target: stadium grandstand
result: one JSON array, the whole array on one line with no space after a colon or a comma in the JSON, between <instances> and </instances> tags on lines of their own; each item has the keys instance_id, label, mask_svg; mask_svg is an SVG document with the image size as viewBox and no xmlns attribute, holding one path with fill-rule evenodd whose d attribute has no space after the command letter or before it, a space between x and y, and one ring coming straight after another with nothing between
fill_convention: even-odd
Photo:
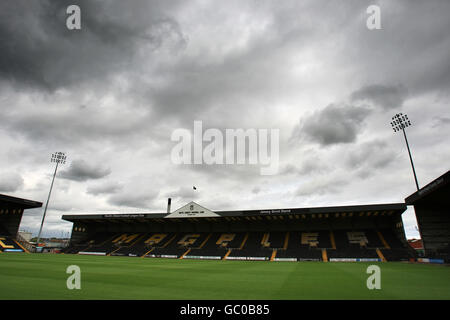
<instances>
[{"instance_id":1,"label":"stadium grandstand","mask_svg":"<svg viewBox=\"0 0 450 320\"><path fill-rule=\"evenodd\" d=\"M42 203L30 200L0 194L0 252L28 252L31 248L29 243L21 237L18 231L22 216L25 209L37 208L42 207Z\"/></svg>"},{"instance_id":2,"label":"stadium grandstand","mask_svg":"<svg viewBox=\"0 0 450 320\"><path fill-rule=\"evenodd\" d=\"M127 214L64 215L62 218L73 223L71 242L65 253L72 253L92 255L131 256L148 258L203 259L227 260L307 261L408 261L417 257L415 251L408 245L405 235L401 215L406 209L405 203L348 206L232 211L212 211L194 202L189 203L170 213L170 198L167 213Z\"/></svg>"},{"instance_id":3,"label":"stadium grandstand","mask_svg":"<svg viewBox=\"0 0 450 320\"><path fill-rule=\"evenodd\" d=\"M170 213L170 198L167 213L65 215L61 218L73 223L70 245L63 252L77 254L130 256L150 258L204 259L227 260L316 261L409 261L419 256L448 262L450 255L450 218L447 214L450 172L442 175L405 199L405 203L325 207L227 211L211 211L193 201ZM0 194L0 252L22 252L34 251L32 245L20 236L18 231L24 210L41 207L43 203ZM408 204L414 206L423 248L420 252L412 247L406 239L402 218Z\"/></svg>"},{"instance_id":4,"label":"stadium grandstand","mask_svg":"<svg viewBox=\"0 0 450 320\"><path fill-rule=\"evenodd\" d=\"M446 261L450 261L450 217L449 213L450 177L450 170L445 173L405 199L406 204L414 206L418 227L420 233L425 255L430 258L439 259Z\"/></svg>"}]
</instances>

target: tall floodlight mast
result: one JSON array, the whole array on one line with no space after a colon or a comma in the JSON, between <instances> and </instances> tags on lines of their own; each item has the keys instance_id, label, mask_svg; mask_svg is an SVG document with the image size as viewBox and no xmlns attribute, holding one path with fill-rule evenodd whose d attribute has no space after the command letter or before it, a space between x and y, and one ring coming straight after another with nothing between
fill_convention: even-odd
<instances>
[{"instance_id":1,"label":"tall floodlight mast","mask_svg":"<svg viewBox=\"0 0 450 320\"><path fill-rule=\"evenodd\" d=\"M396 132L402 131L404 136L409 156L411 164L417 190L419 190L419 186L412 158L409 145L405 131L405 127L406 128L412 125L406 114L399 113L392 117L392 120L391 125L395 133Z\"/></svg>"},{"instance_id":2,"label":"tall floodlight mast","mask_svg":"<svg viewBox=\"0 0 450 320\"><path fill-rule=\"evenodd\" d=\"M54 182L58 167L59 164L65 164L67 158L64 152L57 152L52 154L51 162L55 162L56 164L53 176L52 181L45 208L38 236L36 243L36 249L39 244L42 231L44 222L46 215L47 210Z\"/></svg>"}]
</instances>

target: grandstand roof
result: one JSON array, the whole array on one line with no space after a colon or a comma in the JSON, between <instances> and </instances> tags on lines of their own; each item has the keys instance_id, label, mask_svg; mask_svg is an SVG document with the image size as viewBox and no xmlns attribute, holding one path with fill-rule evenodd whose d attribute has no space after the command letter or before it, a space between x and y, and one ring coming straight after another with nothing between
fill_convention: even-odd
<instances>
[{"instance_id":1,"label":"grandstand roof","mask_svg":"<svg viewBox=\"0 0 450 320\"><path fill-rule=\"evenodd\" d=\"M406 209L406 205L401 203L363 205L325 207L299 208L273 209L251 210L221 211L211 211L199 205L194 202L190 202L184 206L170 213L142 213L120 214L99 214L63 215L62 219L73 222L81 222L85 223L94 222L105 222L109 221L120 222L142 222L152 220L157 220L158 222L173 221L178 221L186 219L195 221L199 220L216 221L226 219L239 220L244 219L248 220L259 217L270 219L273 217L293 217L298 218L299 216L306 217L316 217L321 218L345 216L381 216L398 214L402 214Z\"/></svg>"},{"instance_id":2,"label":"grandstand roof","mask_svg":"<svg viewBox=\"0 0 450 320\"><path fill-rule=\"evenodd\" d=\"M448 197L450 186L449 182L450 180L450 171L447 171L446 173L431 182L424 187L409 196L405 200L406 204L411 205L426 203L443 204L448 202Z\"/></svg>"},{"instance_id":3,"label":"grandstand roof","mask_svg":"<svg viewBox=\"0 0 450 320\"><path fill-rule=\"evenodd\" d=\"M0 194L0 206L9 205L13 204L18 207L26 209L42 207L42 203L40 202L15 197L2 194Z\"/></svg>"}]
</instances>

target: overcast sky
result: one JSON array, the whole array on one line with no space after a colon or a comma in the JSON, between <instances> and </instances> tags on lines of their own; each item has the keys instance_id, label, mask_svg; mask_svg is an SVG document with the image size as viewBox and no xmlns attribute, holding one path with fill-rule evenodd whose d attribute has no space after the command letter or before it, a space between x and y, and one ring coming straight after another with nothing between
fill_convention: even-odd
<instances>
[{"instance_id":1,"label":"overcast sky","mask_svg":"<svg viewBox=\"0 0 450 320\"><path fill-rule=\"evenodd\" d=\"M46 202L54 166L49 159L54 151L67 152L68 162L58 171L43 235L66 235L72 224L61 220L62 214L164 212L168 196L173 198L173 210L192 200L212 210L285 208L401 202L416 189L403 136L393 132L390 125L391 117L399 112L407 113L413 124L407 131L420 185L424 185L449 170L450 103L450 1L299 1L75 1L35 1L1 0L0 5L0 152L0 193ZM260 175L259 165L177 165L171 161L172 132L178 128L193 130L194 120L202 120L204 128L231 129L280 129L279 170L276 175ZM37 233L43 209L25 211L21 228ZM68 30L66 7L76 3L81 9L81 30ZM372 4L381 7L381 30L368 30L366 8ZM418 237L413 208L403 215L407 237Z\"/></svg>"}]
</instances>

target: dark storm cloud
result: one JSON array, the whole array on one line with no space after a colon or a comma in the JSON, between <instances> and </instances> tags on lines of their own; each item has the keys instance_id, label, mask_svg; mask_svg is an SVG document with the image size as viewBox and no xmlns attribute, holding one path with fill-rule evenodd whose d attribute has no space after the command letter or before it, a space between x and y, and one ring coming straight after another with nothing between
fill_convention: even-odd
<instances>
[{"instance_id":1,"label":"dark storm cloud","mask_svg":"<svg viewBox=\"0 0 450 320\"><path fill-rule=\"evenodd\" d=\"M0 192L15 192L20 189L23 185L24 184L24 180L19 174L15 173L0 173Z\"/></svg>"},{"instance_id":2,"label":"dark storm cloud","mask_svg":"<svg viewBox=\"0 0 450 320\"><path fill-rule=\"evenodd\" d=\"M363 27L349 29L344 41L345 54L340 56L341 62L347 67L355 70L355 77L362 79L361 83L376 83L382 86L390 86L394 84L401 84L408 89L408 99L421 94L432 92L447 92L450 85L450 61L448 52L450 52L450 20L446 12L450 12L450 2L443 0L420 2L422 1L380 1L382 27L381 30L369 30ZM359 5L367 7L371 2L359 1ZM361 9L362 24L367 17Z\"/></svg>"},{"instance_id":3,"label":"dark storm cloud","mask_svg":"<svg viewBox=\"0 0 450 320\"><path fill-rule=\"evenodd\" d=\"M92 83L106 78L112 74L125 71L132 66L133 59L139 46L144 46L149 53L161 46L166 39L176 40L182 43L186 42L178 24L161 10L160 1L148 2L141 1L132 3L78 0L70 1L45 0L41 1L7 1L0 1L0 36L2 40L0 46L0 79L13 82L17 85L25 85L50 90L84 83ZM68 30L66 26L66 8L73 3L81 7L81 30ZM172 5L166 5L167 9Z\"/></svg>"},{"instance_id":4,"label":"dark storm cloud","mask_svg":"<svg viewBox=\"0 0 450 320\"><path fill-rule=\"evenodd\" d=\"M291 61L293 53L327 40L328 34L321 34L322 38L318 37L322 27L315 29L313 24L308 18L305 23L299 23L299 15L305 19L309 13L293 11L297 3L292 1L275 6L271 3L263 3L254 7L252 2L231 1L221 5L221 10L211 10L211 14L220 20L207 20L212 18L201 17L218 26L211 30L219 33L220 37L214 37L215 33L211 32L211 36L206 39L196 38L188 34L203 50L196 50L194 54L184 56L168 65L162 64L157 67L157 72L164 82L163 86L153 86L144 81L137 82L136 93L144 99L145 103L151 105L155 117L160 117L163 121L169 119L184 123L207 117L216 126L251 118L253 112L257 112L263 107L271 108L273 104L291 95L293 90L298 90L298 83L293 82L292 68L300 66ZM240 26L243 32L248 33L247 39L235 47L232 42L228 43L227 37L233 38L233 30ZM261 30L248 30L248 26L242 23L247 19L250 26L255 22L251 18L259 16L266 19L261 24ZM251 13L243 13L241 21L234 25L228 25L236 11L243 8L250 9ZM320 6L311 5L309 9L313 12L323 10ZM220 118L210 114L212 109ZM333 12L333 7L325 9ZM210 6L215 9L215 5Z\"/></svg>"},{"instance_id":5,"label":"dark storm cloud","mask_svg":"<svg viewBox=\"0 0 450 320\"><path fill-rule=\"evenodd\" d=\"M407 90L402 86L391 86L375 84L376 85L371 85L365 86L356 91L350 96L353 101L365 100L369 101L377 105L386 110L389 110L402 107L404 101L407 96Z\"/></svg>"},{"instance_id":6,"label":"dark storm cloud","mask_svg":"<svg viewBox=\"0 0 450 320\"><path fill-rule=\"evenodd\" d=\"M371 111L365 107L347 106L339 106L332 104L321 110L315 112L311 115L302 119L299 124L295 127L291 140L307 139L324 146L345 143L350 143L355 142L357 136L360 131L364 121Z\"/></svg>"},{"instance_id":7,"label":"dark storm cloud","mask_svg":"<svg viewBox=\"0 0 450 320\"><path fill-rule=\"evenodd\" d=\"M90 163L84 160L73 160L69 168L69 169L61 171L59 175L62 178L75 181L83 181L100 179L107 176L111 173L111 169L106 167Z\"/></svg>"}]
</instances>

